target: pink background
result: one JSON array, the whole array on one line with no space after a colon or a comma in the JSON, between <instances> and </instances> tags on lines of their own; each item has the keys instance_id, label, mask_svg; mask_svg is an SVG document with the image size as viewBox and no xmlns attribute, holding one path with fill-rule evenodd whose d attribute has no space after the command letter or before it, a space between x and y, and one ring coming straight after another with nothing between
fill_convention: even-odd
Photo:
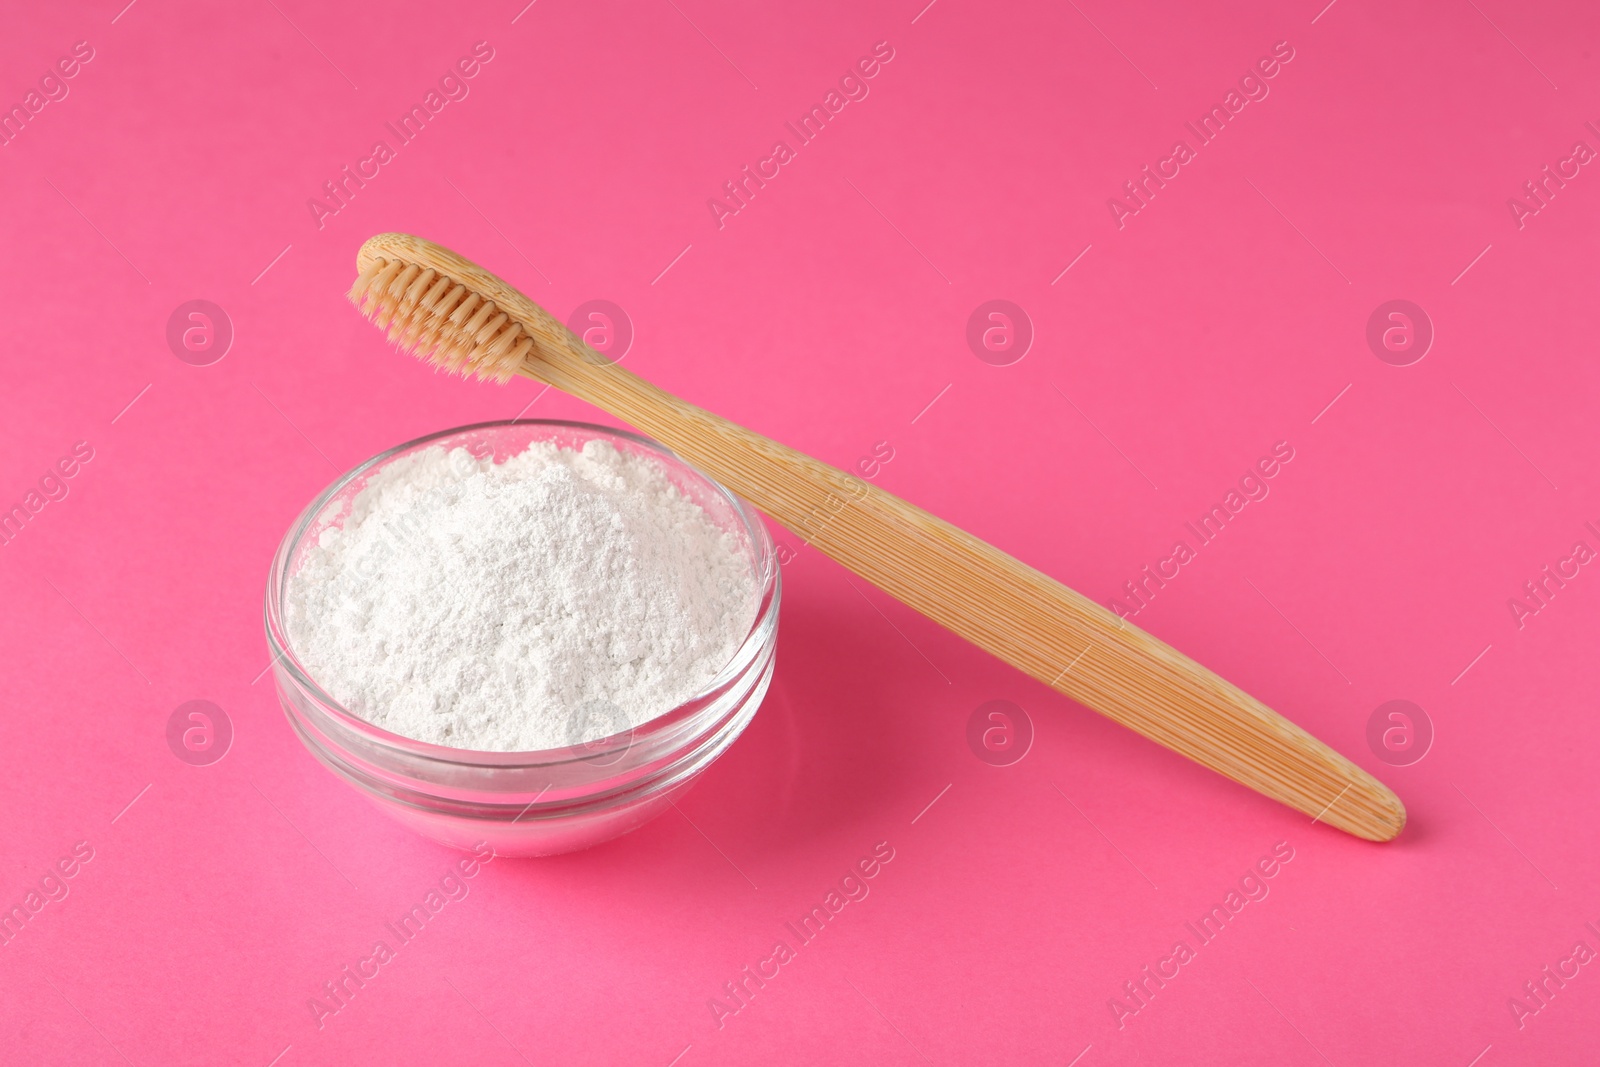
<instances>
[{"instance_id":1,"label":"pink background","mask_svg":"<svg viewBox=\"0 0 1600 1067\"><path fill-rule=\"evenodd\" d=\"M932 1063L1541 1064L1593 1062L1600 1019L1600 966L1586 965L1520 1026L1507 1001L1600 927L1595 696L1600 576L1587 566L1520 627L1507 602L1600 524L1594 325L1600 178L1586 165L1520 228L1506 201L1581 141L1600 149L1599 17L1590 5L1221 2L1207 5L819 3L759 13L719 0L364 5L118 1L13 12L0 39L0 101L15 103L80 39L95 55L0 153L8 383L0 397L0 506L19 503L82 440L94 456L0 553L0 646L6 661L0 907L16 905L81 840L94 855L0 952L0 1061L102 1064ZM426 235L486 264L561 315L596 297L625 307L638 334L626 364L672 391L844 467L890 442L878 482L1106 602L1281 440L1296 458L1136 619L1312 730L1395 787L1412 821L1392 846L1358 842L1203 771L1002 666L803 548L787 568L779 666L768 702L740 741L669 814L629 837L564 859L496 862L320 1030L306 1003L436 884L455 856L404 831L320 767L293 737L272 694L259 611L268 558L291 519L336 473L397 442L455 424L518 415L606 420L564 395L448 380L392 350L343 300L360 240L391 228ZM894 51L869 88L720 230L707 203L880 40ZM495 51L469 87L320 229L306 204L480 40ZM720 1028L708 1004L879 841L895 850L870 889ZM1108 1004L1279 841L1295 850L1269 889L1121 1027ZM1122 229L1106 203L1282 40L1295 58ZM994 297L1021 305L1037 335L1021 362L992 367L966 346L967 316ZM1392 367L1367 347L1367 317L1391 298L1420 304L1437 334L1421 362ZM191 298L221 305L237 336L219 363L192 367L168 350L167 317ZM1437 735L1422 761L1390 768L1367 746L1367 718L1392 698L1420 705ZM989 766L966 743L973 709L1000 698L1025 708L1037 737L1020 763ZM224 708L236 736L221 762L191 767L167 747L168 716L192 698Z\"/></svg>"}]
</instances>

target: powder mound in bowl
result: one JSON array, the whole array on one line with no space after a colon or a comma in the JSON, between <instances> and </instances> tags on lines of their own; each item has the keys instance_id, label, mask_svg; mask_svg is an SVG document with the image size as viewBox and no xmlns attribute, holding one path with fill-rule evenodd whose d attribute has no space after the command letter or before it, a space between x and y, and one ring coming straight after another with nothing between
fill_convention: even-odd
<instances>
[{"instance_id":1,"label":"powder mound in bowl","mask_svg":"<svg viewBox=\"0 0 1600 1067\"><path fill-rule=\"evenodd\" d=\"M327 528L307 551L286 592L286 624L292 647L313 678L349 711L388 731L433 744L484 751L532 751L578 744L640 725L693 697L730 661L753 625L758 605L756 578L741 539L724 530L651 459L593 439L578 450L540 441L501 463L440 444L397 459L377 470L354 497L340 526Z\"/></svg>"}]
</instances>

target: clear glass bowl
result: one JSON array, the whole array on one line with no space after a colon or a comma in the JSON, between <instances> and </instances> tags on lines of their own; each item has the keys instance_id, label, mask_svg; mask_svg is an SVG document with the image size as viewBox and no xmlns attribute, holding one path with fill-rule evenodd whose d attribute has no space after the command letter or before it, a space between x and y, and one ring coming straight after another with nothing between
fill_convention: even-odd
<instances>
[{"instance_id":1,"label":"clear glass bowl","mask_svg":"<svg viewBox=\"0 0 1600 1067\"><path fill-rule=\"evenodd\" d=\"M781 588L779 564L770 532L755 511L707 476L648 438L600 426L566 421L527 420L484 423L439 432L387 450L340 477L308 506L285 536L272 561L265 602L265 628L279 700L299 738L320 761L404 824L439 843L467 849L486 841L499 855L548 855L585 848L636 829L658 814L740 735L763 700L773 671ZM573 747L532 752L486 752L444 747L398 736L360 719L323 690L294 653L284 623L283 596L307 549L327 527L339 525L370 476L398 458L433 445L459 446L501 462L541 440L577 449L594 438L660 463L674 483L744 545L761 599L754 624L734 657L698 696L629 731Z\"/></svg>"}]
</instances>

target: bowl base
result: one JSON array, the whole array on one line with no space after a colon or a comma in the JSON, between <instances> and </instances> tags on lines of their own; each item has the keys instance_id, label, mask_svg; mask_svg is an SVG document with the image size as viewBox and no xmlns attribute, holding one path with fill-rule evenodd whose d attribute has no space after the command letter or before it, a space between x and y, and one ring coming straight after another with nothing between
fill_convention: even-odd
<instances>
[{"instance_id":1,"label":"bowl base","mask_svg":"<svg viewBox=\"0 0 1600 1067\"><path fill-rule=\"evenodd\" d=\"M484 820L466 821L457 816L400 805L362 790L364 796L387 815L413 831L437 843L469 852L486 843L497 857L517 858L550 856L580 851L630 833L659 816L695 783L690 778L637 804L576 817L568 815L552 821L527 818L504 821Z\"/></svg>"}]
</instances>

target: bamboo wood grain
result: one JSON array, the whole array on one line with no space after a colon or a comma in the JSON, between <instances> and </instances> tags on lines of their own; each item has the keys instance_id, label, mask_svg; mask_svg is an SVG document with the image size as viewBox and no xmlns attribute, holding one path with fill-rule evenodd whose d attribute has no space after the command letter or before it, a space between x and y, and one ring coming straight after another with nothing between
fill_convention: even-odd
<instances>
[{"instance_id":1,"label":"bamboo wood grain","mask_svg":"<svg viewBox=\"0 0 1600 1067\"><path fill-rule=\"evenodd\" d=\"M1322 822L1369 840L1390 841L1405 825L1405 808L1391 791L1343 756L1219 676L1087 598L983 541L875 486L674 397L603 357L522 293L470 261L418 237L383 233L361 247L351 299L402 345L445 367L502 381L520 373L577 396L656 438L847 568L931 619L1040 681L1158 743Z\"/></svg>"}]
</instances>

